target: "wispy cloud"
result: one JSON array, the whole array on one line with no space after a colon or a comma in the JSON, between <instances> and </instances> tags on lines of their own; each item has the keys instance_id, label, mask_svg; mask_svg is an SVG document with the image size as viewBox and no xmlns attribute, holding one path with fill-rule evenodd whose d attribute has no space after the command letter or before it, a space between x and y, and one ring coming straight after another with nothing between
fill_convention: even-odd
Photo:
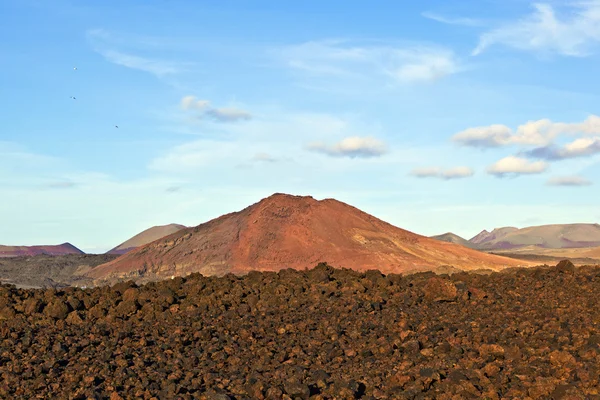
<instances>
[{"instance_id":1,"label":"wispy cloud","mask_svg":"<svg viewBox=\"0 0 600 400\"><path fill-rule=\"evenodd\" d=\"M600 153L600 137L594 137L592 138L580 138L572 142L561 147L560 146L552 145L540 147L524 153L529 157L550 160L560 160L594 155Z\"/></svg>"},{"instance_id":2,"label":"wispy cloud","mask_svg":"<svg viewBox=\"0 0 600 400\"><path fill-rule=\"evenodd\" d=\"M438 167L434 167L416 168L410 171L410 175L419 178L437 178L447 180L457 179L470 177L474 175L474 170L468 167L460 166L458 167L443 169Z\"/></svg>"},{"instance_id":3,"label":"wispy cloud","mask_svg":"<svg viewBox=\"0 0 600 400\"><path fill-rule=\"evenodd\" d=\"M182 72L183 70L182 66L176 64L168 61L152 59L142 57L113 50L108 50L96 49L96 51L109 61L115 64L130 68L148 72L160 77L171 74L176 74Z\"/></svg>"},{"instance_id":4,"label":"wispy cloud","mask_svg":"<svg viewBox=\"0 0 600 400\"><path fill-rule=\"evenodd\" d=\"M548 164L542 161L533 162L526 159L513 156L509 156L500 160L488 167L487 173L498 177L515 176L529 174L538 174L543 172L548 168Z\"/></svg>"},{"instance_id":5,"label":"wispy cloud","mask_svg":"<svg viewBox=\"0 0 600 400\"><path fill-rule=\"evenodd\" d=\"M562 177L553 177L548 180L546 184L550 186L571 186L569 187L576 186L587 186L592 185L592 182L582 177L578 176L564 176Z\"/></svg>"},{"instance_id":6,"label":"wispy cloud","mask_svg":"<svg viewBox=\"0 0 600 400\"><path fill-rule=\"evenodd\" d=\"M191 95L183 97L180 103L181 107L184 111L193 111L198 112L198 116L210 118L215 121L224 123L248 120L252 119L252 114L244 110L234 107L212 108L208 100L201 100Z\"/></svg>"},{"instance_id":7,"label":"wispy cloud","mask_svg":"<svg viewBox=\"0 0 600 400\"><path fill-rule=\"evenodd\" d=\"M437 13L429 12L423 12L421 15L426 18L442 23L452 25L458 25L472 27L478 27L484 25L483 21L477 19L460 17L455 17L445 16Z\"/></svg>"},{"instance_id":8,"label":"wispy cloud","mask_svg":"<svg viewBox=\"0 0 600 400\"><path fill-rule=\"evenodd\" d=\"M384 142L381 141L372 137L360 137L356 136L346 138L337 143L332 145L328 145L322 142L318 142L312 143L307 146L308 150L321 153L335 157L349 157L353 158L357 157L361 158L376 157L381 156L387 152L387 147Z\"/></svg>"},{"instance_id":9,"label":"wispy cloud","mask_svg":"<svg viewBox=\"0 0 600 400\"><path fill-rule=\"evenodd\" d=\"M504 24L481 35L478 46L473 50L473 55L480 54L491 46L501 44L519 50L550 54L557 54L567 56L586 56L591 54L600 41L600 1L595 0L570 3L572 12L567 15L558 15L553 6L546 3L533 3L533 13L517 21Z\"/></svg>"},{"instance_id":10,"label":"wispy cloud","mask_svg":"<svg viewBox=\"0 0 600 400\"><path fill-rule=\"evenodd\" d=\"M461 71L461 63L452 51L443 47L427 45L418 45L396 46L385 44L358 44L343 40L323 40L303 43L278 49L276 53L290 69L315 77L358 78L376 77L401 83L423 83L430 82Z\"/></svg>"},{"instance_id":11,"label":"wispy cloud","mask_svg":"<svg viewBox=\"0 0 600 400\"><path fill-rule=\"evenodd\" d=\"M600 116L592 115L583 121L575 123L553 122L548 119L543 119L534 121L530 121L517 127L514 131L509 126L497 124L479 127L469 128L454 135L451 140L461 145L480 148L497 147L516 144L530 146L548 146L558 135L574 135L578 134L589 135L600 135Z\"/></svg>"},{"instance_id":12,"label":"wispy cloud","mask_svg":"<svg viewBox=\"0 0 600 400\"><path fill-rule=\"evenodd\" d=\"M101 55L108 61L121 66L150 73L160 78L170 75L175 75L189 70L191 63L168 60L147 56L132 53L132 50L126 51L121 50L118 48L124 46L124 40L116 38L107 31L100 29L95 29L86 31L86 36L94 51Z\"/></svg>"}]
</instances>

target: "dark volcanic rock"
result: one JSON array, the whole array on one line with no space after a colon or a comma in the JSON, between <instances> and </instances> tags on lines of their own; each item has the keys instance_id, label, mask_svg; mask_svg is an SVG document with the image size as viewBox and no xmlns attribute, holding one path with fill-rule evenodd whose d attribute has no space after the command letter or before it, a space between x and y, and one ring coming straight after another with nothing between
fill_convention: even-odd
<instances>
[{"instance_id":1,"label":"dark volcanic rock","mask_svg":"<svg viewBox=\"0 0 600 400\"><path fill-rule=\"evenodd\" d=\"M65 319L69 312L69 308L63 301L59 299L55 299L45 307L44 312L49 317L56 319Z\"/></svg>"},{"instance_id":2,"label":"dark volcanic rock","mask_svg":"<svg viewBox=\"0 0 600 400\"><path fill-rule=\"evenodd\" d=\"M589 266L565 273L563 267L543 267L492 274L488 276L464 273L436 277L431 273L403 276L335 269L324 264L311 271L253 272L245 276L204 277L200 274L139 286L132 282L90 289L30 290L0 285L0 398L145 399L426 399L599 399L600 313L597 296L600 290L600 267Z\"/></svg>"},{"instance_id":3,"label":"dark volcanic rock","mask_svg":"<svg viewBox=\"0 0 600 400\"><path fill-rule=\"evenodd\" d=\"M576 270L574 265L571 261L567 259L568 260L563 260L558 263L556 267L557 271L564 273L572 273Z\"/></svg>"},{"instance_id":4,"label":"dark volcanic rock","mask_svg":"<svg viewBox=\"0 0 600 400\"><path fill-rule=\"evenodd\" d=\"M431 277L427 282L424 287L425 298L429 300L438 301L452 301L456 299L458 293L456 285L452 282L448 280L442 278L436 277Z\"/></svg>"}]
</instances>

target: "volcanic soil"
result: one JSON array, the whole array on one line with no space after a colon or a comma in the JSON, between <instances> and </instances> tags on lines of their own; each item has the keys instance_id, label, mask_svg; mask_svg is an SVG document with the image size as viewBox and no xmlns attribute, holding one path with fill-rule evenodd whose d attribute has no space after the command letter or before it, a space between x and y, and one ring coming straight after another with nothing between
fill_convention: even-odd
<instances>
[{"instance_id":1,"label":"volcanic soil","mask_svg":"<svg viewBox=\"0 0 600 400\"><path fill-rule=\"evenodd\" d=\"M243 276L204 277L198 274L137 287L132 281L93 289L31 290L0 286L0 398L141 399L389 399L600 399L600 306L600 267L575 267L567 261L556 266L509 270L485 275L462 272L449 276L424 273L406 276L337 269L322 264L309 271L252 272Z\"/></svg>"}]
</instances>

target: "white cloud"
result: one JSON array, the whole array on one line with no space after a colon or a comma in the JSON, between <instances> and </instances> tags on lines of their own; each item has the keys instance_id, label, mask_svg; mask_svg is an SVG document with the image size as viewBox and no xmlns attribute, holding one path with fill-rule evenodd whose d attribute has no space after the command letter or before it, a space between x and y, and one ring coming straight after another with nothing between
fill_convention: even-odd
<instances>
[{"instance_id":1,"label":"white cloud","mask_svg":"<svg viewBox=\"0 0 600 400\"><path fill-rule=\"evenodd\" d=\"M411 171L410 174L411 175L418 178L437 178L447 180L457 179L469 177L473 176L474 172L472 168L461 166L447 169L443 169L436 167L432 167L416 168Z\"/></svg>"},{"instance_id":2,"label":"white cloud","mask_svg":"<svg viewBox=\"0 0 600 400\"><path fill-rule=\"evenodd\" d=\"M527 152L525 154L531 157L552 160L561 160L571 158L581 157L594 155L600 153L600 137L594 137L592 138L580 138L562 147L551 145L537 148Z\"/></svg>"},{"instance_id":3,"label":"white cloud","mask_svg":"<svg viewBox=\"0 0 600 400\"><path fill-rule=\"evenodd\" d=\"M578 176L565 176L561 177L552 177L547 181L547 185L552 186L588 186L592 184L592 182L582 177Z\"/></svg>"},{"instance_id":4,"label":"white cloud","mask_svg":"<svg viewBox=\"0 0 600 400\"><path fill-rule=\"evenodd\" d=\"M370 77L377 77L402 83L417 83L430 82L461 71L460 62L451 50L440 47L425 45L396 46L384 44L353 44L347 41L339 40L324 40L304 43L279 49L276 53L285 63L288 67L312 76L347 78L352 79Z\"/></svg>"},{"instance_id":5,"label":"white cloud","mask_svg":"<svg viewBox=\"0 0 600 400\"><path fill-rule=\"evenodd\" d=\"M471 18L457 17L450 17L431 12L423 12L421 15L426 18L439 22L446 24L453 25L459 25L464 26L475 27L482 26L483 22L479 20Z\"/></svg>"},{"instance_id":6,"label":"white cloud","mask_svg":"<svg viewBox=\"0 0 600 400\"><path fill-rule=\"evenodd\" d=\"M574 123L553 122L548 119L543 119L535 121L530 121L517 127L515 131L505 125L492 125L479 127L469 128L456 134L452 138L453 141L466 146L483 148L492 147L496 147L515 144L533 146L545 146L551 143L554 139L560 135L573 135L577 134L594 135L600 135L600 117L595 115L591 115L582 122Z\"/></svg>"},{"instance_id":7,"label":"white cloud","mask_svg":"<svg viewBox=\"0 0 600 400\"><path fill-rule=\"evenodd\" d=\"M467 167L455 167L442 171L442 178L447 179L452 179L463 178L473 176L474 172L471 168Z\"/></svg>"},{"instance_id":8,"label":"white cloud","mask_svg":"<svg viewBox=\"0 0 600 400\"><path fill-rule=\"evenodd\" d=\"M520 158L515 156L508 156L498 161L489 167L488 166L487 172L492 175L503 177L509 175L536 174L544 172L547 168L548 164L542 161L532 162L524 158Z\"/></svg>"},{"instance_id":9,"label":"white cloud","mask_svg":"<svg viewBox=\"0 0 600 400\"><path fill-rule=\"evenodd\" d=\"M348 137L333 145L328 145L321 142L312 143L307 146L308 150L325 154L336 157L359 157L363 158L372 157L379 157L387 152L387 148L384 142L371 137L361 137L355 136L353 137Z\"/></svg>"},{"instance_id":10,"label":"white cloud","mask_svg":"<svg viewBox=\"0 0 600 400\"><path fill-rule=\"evenodd\" d=\"M503 146L509 142L512 132L510 128L504 125L496 124L494 125L469 128L456 134L452 138L452 140L463 145L474 147L483 147L483 148Z\"/></svg>"},{"instance_id":11,"label":"white cloud","mask_svg":"<svg viewBox=\"0 0 600 400\"><path fill-rule=\"evenodd\" d=\"M197 97L190 95L186 96L184 96L181 101L181 108L184 110L188 110L192 109L203 110L207 107L209 106L210 102L206 100L199 100L195 98Z\"/></svg>"},{"instance_id":12,"label":"white cloud","mask_svg":"<svg viewBox=\"0 0 600 400\"><path fill-rule=\"evenodd\" d=\"M200 116L207 117L212 119L217 122L234 122L252 119L252 115L248 112L239 108L231 107L214 108L210 107L210 102L207 100L198 100L194 95L188 95L183 97L180 103L182 109L186 111L194 110L200 112Z\"/></svg>"},{"instance_id":13,"label":"white cloud","mask_svg":"<svg viewBox=\"0 0 600 400\"><path fill-rule=\"evenodd\" d=\"M473 55L478 55L491 46L501 44L519 50L546 53L554 53L566 56L584 56L589 55L600 40L600 1L592 0L572 4L573 12L568 15L562 15L558 16L553 6L545 3L535 3L533 13L526 17L517 21L508 23L481 35L478 46L473 50Z\"/></svg>"}]
</instances>

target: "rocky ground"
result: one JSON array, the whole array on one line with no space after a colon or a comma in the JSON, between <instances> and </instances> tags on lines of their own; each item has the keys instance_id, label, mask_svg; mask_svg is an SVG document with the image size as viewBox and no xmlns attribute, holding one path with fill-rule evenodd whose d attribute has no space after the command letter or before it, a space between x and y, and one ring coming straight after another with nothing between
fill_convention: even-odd
<instances>
[{"instance_id":1,"label":"rocky ground","mask_svg":"<svg viewBox=\"0 0 600 400\"><path fill-rule=\"evenodd\" d=\"M99 265L111 261L117 257L116 255L71 254L57 256L47 255L25 256L0 258L0 282L13 284L18 287L29 288L57 288L69 286L84 286L92 284L93 280L83 275Z\"/></svg>"},{"instance_id":2,"label":"rocky ground","mask_svg":"<svg viewBox=\"0 0 600 400\"><path fill-rule=\"evenodd\" d=\"M515 270L487 275L458 273L448 276L423 273L409 276L383 275L376 271L361 273L321 266L309 271L284 270L278 273L250 273L245 276L203 277L198 274L138 287L132 282L91 289L27 290L4 286L0 290L0 398L25 399L35 398L110 399L132 398L183 399L440 399L599 399L600 352L600 267L575 267L567 262L558 266Z\"/></svg>"}]
</instances>

